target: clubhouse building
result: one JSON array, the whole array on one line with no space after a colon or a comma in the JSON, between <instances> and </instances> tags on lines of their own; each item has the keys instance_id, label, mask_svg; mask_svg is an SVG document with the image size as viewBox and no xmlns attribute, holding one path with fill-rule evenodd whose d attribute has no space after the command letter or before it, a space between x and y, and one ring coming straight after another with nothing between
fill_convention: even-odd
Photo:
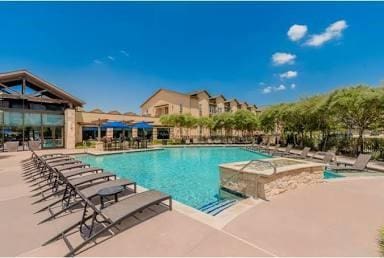
<instances>
[{"instance_id":1,"label":"clubhouse building","mask_svg":"<svg viewBox=\"0 0 384 258\"><path fill-rule=\"evenodd\" d=\"M233 99L228 100L222 95L212 96L205 90L188 93L181 93L160 88L141 105L142 114L140 115L131 112L123 113L116 111L104 112L99 109L88 111L83 110L84 101L72 95L55 85L42 79L26 70L20 70L11 72L0 73L0 151L5 150L8 142L18 142L17 147L19 151L28 149L28 145L32 142L42 149L55 148L66 148L71 149L86 140L94 140L107 137L116 138L131 138L144 137L152 139L169 139L173 137L173 128L165 127L160 124L159 117L166 114L181 114L190 113L195 116L209 116L223 112L234 112L239 109L245 109L258 113L257 106ZM109 128L103 125L109 122L120 122L129 126L125 128ZM136 126L137 123L151 125L146 129Z\"/></svg>"}]
</instances>

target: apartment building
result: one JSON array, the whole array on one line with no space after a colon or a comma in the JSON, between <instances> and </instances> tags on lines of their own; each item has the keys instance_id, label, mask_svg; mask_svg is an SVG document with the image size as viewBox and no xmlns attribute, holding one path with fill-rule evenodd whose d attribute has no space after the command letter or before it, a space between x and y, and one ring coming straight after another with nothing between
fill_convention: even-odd
<instances>
[{"instance_id":1,"label":"apartment building","mask_svg":"<svg viewBox=\"0 0 384 258\"><path fill-rule=\"evenodd\" d=\"M249 104L246 102L241 102L236 99L227 99L222 95L216 95L214 96L210 95L208 91L204 90L195 91L190 93L182 93L166 89L159 89L140 106L141 107L142 115L154 117L160 117L161 115L172 114L185 114L189 113L196 117L207 116L211 116L219 113L228 112L236 112L237 110L244 109L256 113L258 112L257 106Z\"/></svg>"}]
</instances>

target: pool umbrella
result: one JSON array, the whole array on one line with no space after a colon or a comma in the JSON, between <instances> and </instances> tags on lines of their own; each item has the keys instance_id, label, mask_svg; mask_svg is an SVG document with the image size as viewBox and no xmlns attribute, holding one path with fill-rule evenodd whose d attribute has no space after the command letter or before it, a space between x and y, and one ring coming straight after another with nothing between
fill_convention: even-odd
<instances>
[{"instance_id":1,"label":"pool umbrella","mask_svg":"<svg viewBox=\"0 0 384 258\"><path fill-rule=\"evenodd\" d=\"M147 122L141 121L142 122L138 122L132 125L132 128L143 129L144 135L146 138L146 129L151 129L154 127Z\"/></svg>"},{"instance_id":2,"label":"pool umbrella","mask_svg":"<svg viewBox=\"0 0 384 258\"><path fill-rule=\"evenodd\" d=\"M101 123L101 128L108 128L119 129L123 129L123 133L124 133L124 130L127 129L131 128L132 127L123 122L119 121L108 121L106 122L102 124Z\"/></svg>"},{"instance_id":3,"label":"pool umbrella","mask_svg":"<svg viewBox=\"0 0 384 258\"><path fill-rule=\"evenodd\" d=\"M154 127L147 122L141 121L143 122L138 122L133 124L132 127L132 128L143 129L151 129Z\"/></svg>"},{"instance_id":4,"label":"pool umbrella","mask_svg":"<svg viewBox=\"0 0 384 258\"><path fill-rule=\"evenodd\" d=\"M107 122L106 122L102 124L101 125L102 128L112 128L127 129L131 127L123 122L119 121L109 121Z\"/></svg>"}]
</instances>

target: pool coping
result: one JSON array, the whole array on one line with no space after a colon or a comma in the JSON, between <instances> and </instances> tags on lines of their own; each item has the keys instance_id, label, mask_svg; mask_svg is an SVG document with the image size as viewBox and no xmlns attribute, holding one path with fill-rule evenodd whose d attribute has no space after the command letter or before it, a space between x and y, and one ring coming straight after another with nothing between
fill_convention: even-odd
<instances>
[{"instance_id":1,"label":"pool coping","mask_svg":"<svg viewBox=\"0 0 384 258\"><path fill-rule=\"evenodd\" d=\"M215 216L210 215L201 211L197 209L182 203L172 198L172 205L173 209L195 220L210 226L216 229L221 229L225 227L229 223L236 218L250 209L254 207L259 204L266 202L265 200L260 199L256 199L249 197L238 202ZM151 190L140 185L137 185L137 191L138 193Z\"/></svg>"},{"instance_id":2,"label":"pool coping","mask_svg":"<svg viewBox=\"0 0 384 258\"><path fill-rule=\"evenodd\" d=\"M116 151L91 151L87 150L83 152L77 153L72 154L75 155L84 155L88 154L94 156L99 156L121 154L135 153L146 152L157 151L164 150L164 148L154 147L153 148L139 149L122 150Z\"/></svg>"}]
</instances>

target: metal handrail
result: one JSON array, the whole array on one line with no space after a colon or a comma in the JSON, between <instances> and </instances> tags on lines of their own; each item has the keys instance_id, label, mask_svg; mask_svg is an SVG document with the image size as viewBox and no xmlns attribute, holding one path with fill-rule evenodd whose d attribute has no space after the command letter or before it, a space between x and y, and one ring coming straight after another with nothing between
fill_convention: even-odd
<instances>
[{"instance_id":1,"label":"metal handrail","mask_svg":"<svg viewBox=\"0 0 384 258\"><path fill-rule=\"evenodd\" d=\"M257 162L269 164L272 166L273 170L273 174L276 174L277 172L277 168L271 161L267 160L262 160L258 159L256 160L252 160L247 163L239 170L238 169L238 173L236 173L228 178L223 183L224 185L234 178L235 176L239 176L246 168L254 162Z\"/></svg>"}]
</instances>

